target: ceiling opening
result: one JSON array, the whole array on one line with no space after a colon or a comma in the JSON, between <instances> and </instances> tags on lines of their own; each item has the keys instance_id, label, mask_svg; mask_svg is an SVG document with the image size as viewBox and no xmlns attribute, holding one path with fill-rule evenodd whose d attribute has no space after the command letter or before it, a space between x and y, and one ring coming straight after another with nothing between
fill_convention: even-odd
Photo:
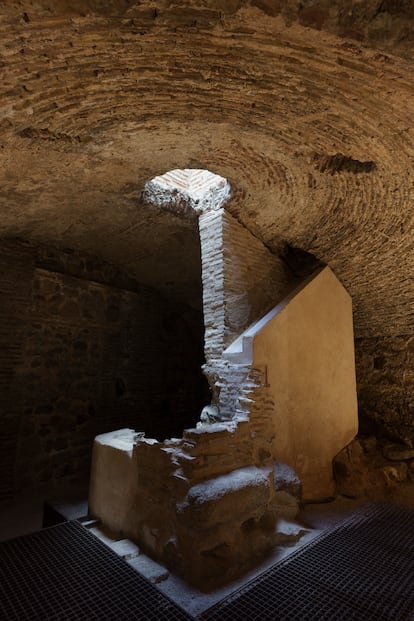
<instances>
[{"instance_id":1,"label":"ceiling opening","mask_svg":"<svg viewBox=\"0 0 414 621\"><path fill-rule=\"evenodd\" d=\"M173 207L180 204L182 208L189 207L199 213L209 208L218 209L230 198L231 190L229 182L224 178L205 169L176 169L155 177L146 183L144 193L144 199L154 204Z\"/></svg>"}]
</instances>

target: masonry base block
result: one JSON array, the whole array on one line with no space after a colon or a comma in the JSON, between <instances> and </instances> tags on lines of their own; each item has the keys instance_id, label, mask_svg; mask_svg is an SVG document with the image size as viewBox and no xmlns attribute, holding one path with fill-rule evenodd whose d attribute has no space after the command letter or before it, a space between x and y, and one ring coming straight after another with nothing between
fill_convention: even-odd
<instances>
[{"instance_id":1,"label":"masonry base block","mask_svg":"<svg viewBox=\"0 0 414 621\"><path fill-rule=\"evenodd\" d=\"M138 437L132 429L124 429L95 438L89 501L90 513L101 520L103 524L117 535L133 539L143 550L191 583L204 590L218 586L246 571L279 540L278 525L279 518L294 517L298 514L301 490L300 484L292 485L296 475L284 464L244 466L248 456L240 456L240 464L228 465L223 452L222 472L218 474L217 458L214 454L221 440L231 446L239 432L244 435L244 425L222 425L203 433L191 429L185 433L189 438L161 443ZM191 481L182 471L193 464ZM197 462L197 454L202 446L205 451L202 460ZM212 474L208 473L209 452L212 453ZM252 448L245 445L245 451L251 456Z\"/></svg>"}]
</instances>

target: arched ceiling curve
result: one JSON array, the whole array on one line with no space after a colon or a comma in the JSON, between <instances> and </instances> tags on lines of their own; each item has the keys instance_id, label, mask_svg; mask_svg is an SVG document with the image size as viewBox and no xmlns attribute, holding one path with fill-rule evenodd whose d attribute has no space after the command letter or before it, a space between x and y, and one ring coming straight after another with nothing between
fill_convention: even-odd
<instances>
[{"instance_id":1,"label":"arched ceiling curve","mask_svg":"<svg viewBox=\"0 0 414 621\"><path fill-rule=\"evenodd\" d=\"M413 324L414 84L414 70L407 54L409 37L396 30L381 41L373 40L368 20L364 27L370 44L336 36L339 22L327 21L326 30L307 27L285 15L288 2L229 2L227 13L217 1L190 8L188 3L139 3L59 2L53 5L33 2L7 2L1 19L0 178L0 235L39 240L67 247L80 248L122 265L143 281L189 302L198 284L197 237L194 222L185 222L139 200L146 180L173 168L206 168L229 179L235 194L227 209L275 252L283 252L286 244L306 250L331 266L354 298L356 335L409 334Z\"/></svg>"}]
</instances>

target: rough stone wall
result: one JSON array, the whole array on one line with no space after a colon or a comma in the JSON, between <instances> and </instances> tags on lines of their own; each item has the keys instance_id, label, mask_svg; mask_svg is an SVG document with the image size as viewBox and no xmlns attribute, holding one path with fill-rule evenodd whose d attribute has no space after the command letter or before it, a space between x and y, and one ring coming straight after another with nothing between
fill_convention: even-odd
<instances>
[{"instance_id":1,"label":"rough stone wall","mask_svg":"<svg viewBox=\"0 0 414 621\"><path fill-rule=\"evenodd\" d=\"M356 338L356 359L359 411L362 432L382 434L386 433L389 437L394 438L414 447L414 337L410 335L389 335L372 338Z\"/></svg>"},{"instance_id":2,"label":"rough stone wall","mask_svg":"<svg viewBox=\"0 0 414 621\"><path fill-rule=\"evenodd\" d=\"M32 282L32 296L26 317L21 317L25 324L21 365L16 370L21 392L22 408L19 443L16 461L17 487L33 487L36 483L82 476L87 473L92 439L98 430L122 426L135 417L138 427L144 426L147 414L155 415L150 394L155 391L157 383L156 373L145 373L145 363L150 368L162 366L157 360L161 357L159 343L151 346L148 335L159 333L160 317L150 310L146 299L139 304L134 293L52 272L35 269Z\"/></svg>"},{"instance_id":3,"label":"rough stone wall","mask_svg":"<svg viewBox=\"0 0 414 621\"><path fill-rule=\"evenodd\" d=\"M221 419L231 419L244 407L239 404L239 397L243 396L244 384L249 382L250 366L235 364L223 359L222 355L225 349L254 321L258 319L282 299L293 285L294 279L284 262L270 251L231 215L223 209L203 213L199 219L202 259L203 301L204 306L206 373L213 391L213 402L218 405Z\"/></svg>"},{"instance_id":4,"label":"rough stone wall","mask_svg":"<svg viewBox=\"0 0 414 621\"><path fill-rule=\"evenodd\" d=\"M14 253L14 260L10 262L10 253L15 247L11 244L0 244L0 394L0 501L9 498L12 494L14 487L14 467L18 438L21 408L21 396L19 383L16 379L16 369L22 357L24 326L21 320L21 313L27 310L29 303L31 276L31 254L29 249L21 247L19 253Z\"/></svg>"},{"instance_id":5,"label":"rough stone wall","mask_svg":"<svg viewBox=\"0 0 414 621\"><path fill-rule=\"evenodd\" d=\"M135 440L133 430L127 429L97 437L94 444L89 509L116 536L126 536L136 541L144 552L166 564L171 570L199 588L209 590L229 581L245 571L279 541L278 518L297 516L300 493L300 485L290 468L271 462L266 467L254 466L254 436L249 421L233 421L185 431L182 439L158 443L153 440Z\"/></svg>"},{"instance_id":6,"label":"rough stone wall","mask_svg":"<svg viewBox=\"0 0 414 621\"><path fill-rule=\"evenodd\" d=\"M383 48L396 47L401 54L408 54L408 49L413 41L412 29L406 24L414 18L414 8L410 0L366 0L362 1L347 0L252 0L249 3L256 6L270 16L282 15L287 25L297 22L303 26L328 31L345 38L363 41L370 46Z\"/></svg>"},{"instance_id":7,"label":"rough stone wall","mask_svg":"<svg viewBox=\"0 0 414 621\"><path fill-rule=\"evenodd\" d=\"M220 23L225 17L236 13L242 9L253 7L258 9L271 18L282 16L287 26L297 22L303 26L332 32L340 36L366 42L371 46L397 46L402 48L401 53L412 43L413 38L406 22L414 18L414 9L410 0L366 0L362 1L348 0L210 0L206 1L192 0L181 2L174 0L140 0L114 0L103 2L99 0L40 0L30 3L20 0L9 0L3 4L27 9L25 22L29 23L32 12L68 16L97 14L106 17L132 17L145 21L148 25L155 21L172 26L182 26L204 28Z\"/></svg>"},{"instance_id":8,"label":"rough stone wall","mask_svg":"<svg viewBox=\"0 0 414 621\"><path fill-rule=\"evenodd\" d=\"M355 498L368 497L376 500L383 499L389 502L406 504L414 507L413 485L414 481L414 449L401 446L401 444L389 444L389 440L383 438L379 439L374 436L365 435L356 439L340 452L334 460L334 468L337 487L337 492L343 495Z\"/></svg>"},{"instance_id":9,"label":"rough stone wall","mask_svg":"<svg viewBox=\"0 0 414 621\"><path fill-rule=\"evenodd\" d=\"M2 443L0 496L8 497L14 490L63 481L70 482L87 481L92 441L96 434L116 428L130 426L162 439L178 433L196 419L201 407L202 378L200 368L202 362L200 317L194 311L172 307L151 289L140 286L112 266L87 257L23 243L5 242L0 245L0 371L1 439Z\"/></svg>"},{"instance_id":10,"label":"rough stone wall","mask_svg":"<svg viewBox=\"0 0 414 621\"><path fill-rule=\"evenodd\" d=\"M292 275L286 265L278 256L271 253L266 246L232 216L224 210L222 217L223 239L223 250L224 299L225 321L224 342L225 348L231 343L254 321L260 318L277 303L283 299L292 286Z\"/></svg>"}]
</instances>

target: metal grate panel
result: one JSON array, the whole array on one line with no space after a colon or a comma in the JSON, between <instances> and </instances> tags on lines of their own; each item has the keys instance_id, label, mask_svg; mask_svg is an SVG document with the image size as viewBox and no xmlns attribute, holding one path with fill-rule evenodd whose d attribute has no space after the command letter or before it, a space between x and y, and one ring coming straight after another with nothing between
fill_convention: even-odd
<instances>
[{"instance_id":1,"label":"metal grate panel","mask_svg":"<svg viewBox=\"0 0 414 621\"><path fill-rule=\"evenodd\" d=\"M375 505L361 511L272 568L199 617L202 621L414 621L414 511L386 505ZM193 618L178 607L77 522L66 523L0 544L0 619L11 621L143 620L148 621L188 621Z\"/></svg>"},{"instance_id":2,"label":"metal grate panel","mask_svg":"<svg viewBox=\"0 0 414 621\"><path fill-rule=\"evenodd\" d=\"M400 507L383 505L371 505L312 542L203 614L201 618L206 621L268 621L409 621L414 620L414 511Z\"/></svg>"},{"instance_id":3,"label":"metal grate panel","mask_svg":"<svg viewBox=\"0 0 414 621\"><path fill-rule=\"evenodd\" d=\"M73 621L84 620L115 621L148 620L189 621L191 617L158 591L152 584L135 572L132 568L77 522L72 521L62 524L0 544L0 619L10 621Z\"/></svg>"}]
</instances>

